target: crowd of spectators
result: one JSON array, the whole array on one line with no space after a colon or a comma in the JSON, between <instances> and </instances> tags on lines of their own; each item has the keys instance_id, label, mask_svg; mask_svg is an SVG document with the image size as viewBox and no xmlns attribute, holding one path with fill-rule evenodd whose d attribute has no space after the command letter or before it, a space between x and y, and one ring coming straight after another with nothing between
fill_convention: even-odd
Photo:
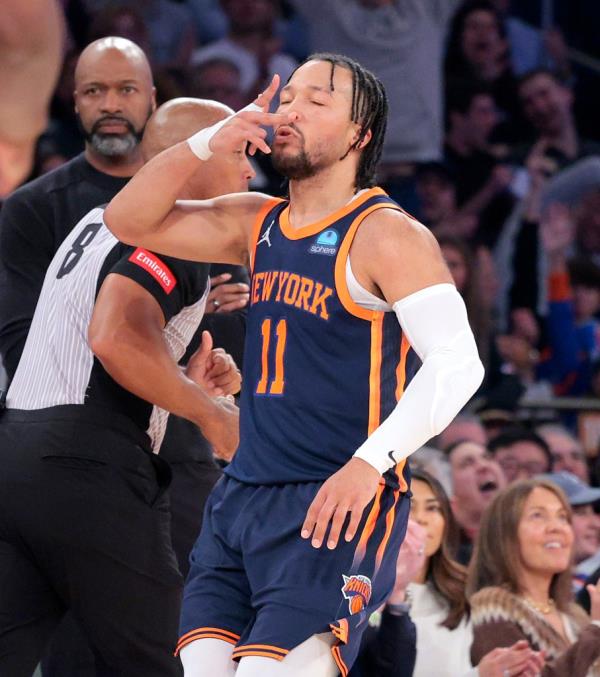
<instances>
[{"instance_id":1,"label":"crowd of spectators","mask_svg":"<svg viewBox=\"0 0 600 677\"><path fill-rule=\"evenodd\" d=\"M486 373L485 381L468 408L437 438L410 459L415 472L411 520L399 560L397 584L382 614L375 618L355 674L457 675L540 674L547 676L600 674L600 631L587 623L600 620L600 597L586 586L598 580L600 565L600 137L595 91L599 82L597 33L600 11L593 1L517 3L503 0L277 0L62 0L67 26L63 68L50 108L50 125L38 141L31 180L53 171L83 151L85 122L73 103L76 64L85 45L104 36L121 36L136 42L150 58L159 104L181 95L217 100L236 110L253 100L277 72L284 82L308 53L342 52L368 66L385 83L391 111L380 174L381 186L435 233L458 289L464 299ZM252 187L281 196L287 188L260 152L254 160Z\"/></svg>"}]
</instances>

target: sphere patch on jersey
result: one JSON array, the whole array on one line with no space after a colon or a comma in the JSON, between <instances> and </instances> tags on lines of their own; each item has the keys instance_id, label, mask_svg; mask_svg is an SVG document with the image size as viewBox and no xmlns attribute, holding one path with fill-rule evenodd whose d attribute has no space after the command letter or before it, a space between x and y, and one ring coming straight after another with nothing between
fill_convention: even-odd
<instances>
[{"instance_id":1,"label":"sphere patch on jersey","mask_svg":"<svg viewBox=\"0 0 600 677\"><path fill-rule=\"evenodd\" d=\"M323 254L334 257L337 252L337 246L339 239L339 234L335 229L329 228L319 234L315 241L309 248L309 252L313 254Z\"/></svg>"}]
</instances>

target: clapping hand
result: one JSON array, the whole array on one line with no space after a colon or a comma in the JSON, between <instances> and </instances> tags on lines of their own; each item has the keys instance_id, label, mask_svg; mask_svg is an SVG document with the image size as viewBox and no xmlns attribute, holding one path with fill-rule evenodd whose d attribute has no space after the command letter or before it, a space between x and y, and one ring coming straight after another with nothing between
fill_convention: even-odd
<instances>
[{"instance_id":1,"label":"clapping hand","mask_svg":"<svg viewBox=\"0 0 600 677\"><path fill-rule=\"evenodd\" d=\"M492 650L483 657L478 666L479 677L535 677L540 674L544 664L544 653L533 651L526 640L520 640L508 647L500 647Z\"/></svg>"}]
</instances>

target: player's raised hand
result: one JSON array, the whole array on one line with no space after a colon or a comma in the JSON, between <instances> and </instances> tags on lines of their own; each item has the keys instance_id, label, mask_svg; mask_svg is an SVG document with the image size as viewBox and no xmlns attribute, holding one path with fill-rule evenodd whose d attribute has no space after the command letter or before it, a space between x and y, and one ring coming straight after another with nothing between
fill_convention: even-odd
<instances>
[{"instance_id":1,"label":"player's raised hand","mask_svg":"<svg viewBox=\"0 0 600 677\"><path fill-rule=\"evenodd\" d=\"M272 151L266 142L267 133L264 127L276 127L294 121L297 116L293 113L282 114L269 112L269 106L278 89L280 80L278 75L274 75L272 80L268 87L257 97L253 103L239 111L224 121L204 130L199 134L206 134L209 154L234 152L245 142L249 144L248 152L252 155L258 149L268 154Z\"/></svg>"},{"instance_id":2,"label":"player's raised hand","mask_svg":"<svg viewBox=\"0 0 600 677\"><path fill-rule=\"evenodd\" d=\"M353 457L338 471L326 480L311 503L301 530L301 536L306 539L312 537L311 543L316 549L321 546L330 523L331 527L327 543L328 549L335 549L349 512L350 518L345 534L345 540L350 542L355 536L365 508L375 495L382 475L363 459Z\"/></svg>"}]
</instances>

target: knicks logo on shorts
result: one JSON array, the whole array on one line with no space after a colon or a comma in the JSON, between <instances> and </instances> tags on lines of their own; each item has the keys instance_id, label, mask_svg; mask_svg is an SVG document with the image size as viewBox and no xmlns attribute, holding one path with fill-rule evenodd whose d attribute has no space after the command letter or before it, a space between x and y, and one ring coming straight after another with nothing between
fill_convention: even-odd
<instances>
[{"instance_id":1,"label":"knicks logo on shorts","mask_svg":"<svg viewBox=\"0 0 600 677\"><path fill-rule=\"evenodd\" d=\"M372 584L368 577L361 575L354 575L350 576L342 575L344 584L341 590L344 598L348 600L350 613L355 614L363 610L368 604L370 600L372 592Z\"/></svg>"}]
</instances>

